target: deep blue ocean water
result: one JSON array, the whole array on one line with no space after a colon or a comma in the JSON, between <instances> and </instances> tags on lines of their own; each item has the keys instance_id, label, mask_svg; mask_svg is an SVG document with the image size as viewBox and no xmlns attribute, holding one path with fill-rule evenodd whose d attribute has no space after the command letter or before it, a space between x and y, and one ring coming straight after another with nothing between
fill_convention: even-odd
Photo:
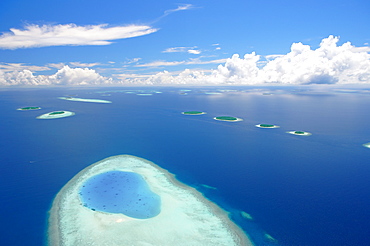
<instances>
[{"instance_id":1,"label":"deep blue ocean water","mask_svg":"<svg viewBox=\"0 0 370 246\"><path fill-rule=\"evenodd\" d=\"M179 180L196 188L229 212L232 219L247 232L257 245L368 245L370 238L370 150L361 145L370 141L370 92L366 89L319 91L304 87L292 88L268 88L240 87L222 88L210 87L206 88L154 88L163 93L155 93L151 96L141 96L136 94L147 94L147 88L107 88L1 89L0 142L0 245L24 246L39 246L45 244L48 212L55 195L75 175L84 168L109 156L127 154L145 158L174 173ZM54 120L37 120L36 116L56 110L66 110L76 112L75 116ZM79 97L111 100L112 104L73 102L56 98L73 94ZM213 117L223 115L244 118L241 122L216 122ZM309 131L313 136L296 136L285 133L291 130ZM182 115L181 111L203 110L208 114L195 116ZM261 129L254 126L261 123L280 125L278 129ZM23 106L40 106L42 110L28 111L16 111ZM241 217L240 211L245 211L253 217L253 222ZM275 238L276 242L266 241L265 232ZM185 96L181 89L191 89ZM220 92L223 94L206 94L206 92Z\"/></svg>"}]
</instances>

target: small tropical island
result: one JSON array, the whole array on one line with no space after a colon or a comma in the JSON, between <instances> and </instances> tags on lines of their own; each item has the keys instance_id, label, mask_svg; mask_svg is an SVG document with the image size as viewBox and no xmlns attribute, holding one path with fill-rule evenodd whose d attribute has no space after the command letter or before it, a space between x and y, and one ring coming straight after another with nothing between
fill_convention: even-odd
<instances>
[{"instance_id":1,"label":"small tropical island","mask_svg":"<svg viewBox=\"0 0 370 246\"><path fill-rule=\"evenodd\" d=\"M279 128L280 126L269 124L259 124L254 126L257 126L255 127L264 128Z\"/></svg>"},{"instance_id":2,"label":"small tropical island","mask_svg":"<svg viewBox=\"0 0 370 246\"><path fill-rule=\"evenodd\" d=\"M22 111L33 110L37 110L41 109L41 107L31 106L27 107L24 107L16 109Z\"/></svg>"},{"instance_id":3,"label":"small tropical island","mask_svg":"<svg viewBox=\"0 0 370 246\"><path fill-rule=\"evenodd\" d=\"M186 112L182 112L182 114L187 115L201 115L206 114L206 112L198 111L184 111Z\"/></svg>"},{"instance_id":4,"label":"small tropical island","mask_svg":"<svg viewBox=\"0 0 370 246\"><path fill-rule=\"evenodd\" d=\"M311 133L303 131L288 131L287 133L294 135L304 136L308 136L313 135Z\"/></svg>"},{"instance_id":5,"label":"small tropical island","mask_svg":"<svg viewBox=\"0 0 370 246\"><path fill-rule=\"evenodd\" d=\"M220 121L224 121L233 122L242 121L243 119L235 117L227 116L217 116L219 117L214 117L214 119Z\"/></svg>"},{"instance_id":6,"label":"small tropical island","mask_svg":"<svg viewBox=\"0 0 370 246\"><path fill-rule=\"evenodd\" d=\"M68 101L85 102L102 103L112 103L111 101L99 99L86 99L74 97L58 97L58 99L66 100Z\"/></svg>"},{"instance_id":7,"label":"small tropical island","mask_svg":"<svg viewBox=\"0 0 370 246\"><path fill-rule=\"evenodd\" d=\"M37 119L55 119L67 117L75 115L75 113L74 112L66 111L55 111L51 112L38 116Z\"/></svg>"}]
</instances>

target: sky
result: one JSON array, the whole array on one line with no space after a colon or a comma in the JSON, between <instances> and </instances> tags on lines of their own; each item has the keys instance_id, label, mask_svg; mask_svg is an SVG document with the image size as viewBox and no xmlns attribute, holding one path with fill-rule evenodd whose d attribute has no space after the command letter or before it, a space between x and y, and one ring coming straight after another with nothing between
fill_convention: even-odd
<instances>
[{"instance_id":1,"label":"sky","mask_svg":"<svg viewBox=\"0 0 370 246\"><path fill-rule=\"evenodd\" d=\"M370 0L328 0L286 1L266 0L253 1L245 0L230 0L226 1L196 0L182 2L167 0L158 1L146 0L127 1L119 0L93 0L89 1L75 0L57 0L53 1L37 0L1 0L0 5L0 86L53 86L108 85L270 85L284 84L295 85L320 84L370 84Z\"/></svg>"}]
</instances>

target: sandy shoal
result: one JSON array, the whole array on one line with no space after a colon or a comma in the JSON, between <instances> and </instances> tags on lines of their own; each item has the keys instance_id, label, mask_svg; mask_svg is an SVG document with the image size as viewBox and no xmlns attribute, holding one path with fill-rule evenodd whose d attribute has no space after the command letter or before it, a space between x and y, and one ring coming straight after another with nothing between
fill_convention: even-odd
<instances>
[{"instance_id":1,"label":"sandy shoal","mask_svg":"<svg viewBox=\"0 0 370 246\"><path fill-rule=\"evenodd\" d=\"M99 99L85 99L81 98L67 97L59 97L59 99L67 100L68 101L85 102L102 103L112 103L111 101Z\"/></svg>"}]
</instances>

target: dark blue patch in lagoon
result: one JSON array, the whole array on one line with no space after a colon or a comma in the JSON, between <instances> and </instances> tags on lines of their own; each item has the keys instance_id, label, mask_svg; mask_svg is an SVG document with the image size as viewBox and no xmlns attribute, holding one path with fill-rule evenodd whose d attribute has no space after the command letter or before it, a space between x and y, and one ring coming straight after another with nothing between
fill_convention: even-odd
<instances>
[{"instance_id":1,"label":"dark blue patch in lagoon","mask_svg":"<svg viewBox=\"0 0 370 246\"><path fill-rule=\"evenodd\" d=\"M160 213L161 205L161 201L159 196L151 191L148 185L141 175L133 172L114 171L111 171L96 175L90 178L84 183L80 189L80 195L84 206L85 206L95 211L99 211L111 213L121 213L133 218L142 219L152 218Z\"/></svg>"}]
</instances>

